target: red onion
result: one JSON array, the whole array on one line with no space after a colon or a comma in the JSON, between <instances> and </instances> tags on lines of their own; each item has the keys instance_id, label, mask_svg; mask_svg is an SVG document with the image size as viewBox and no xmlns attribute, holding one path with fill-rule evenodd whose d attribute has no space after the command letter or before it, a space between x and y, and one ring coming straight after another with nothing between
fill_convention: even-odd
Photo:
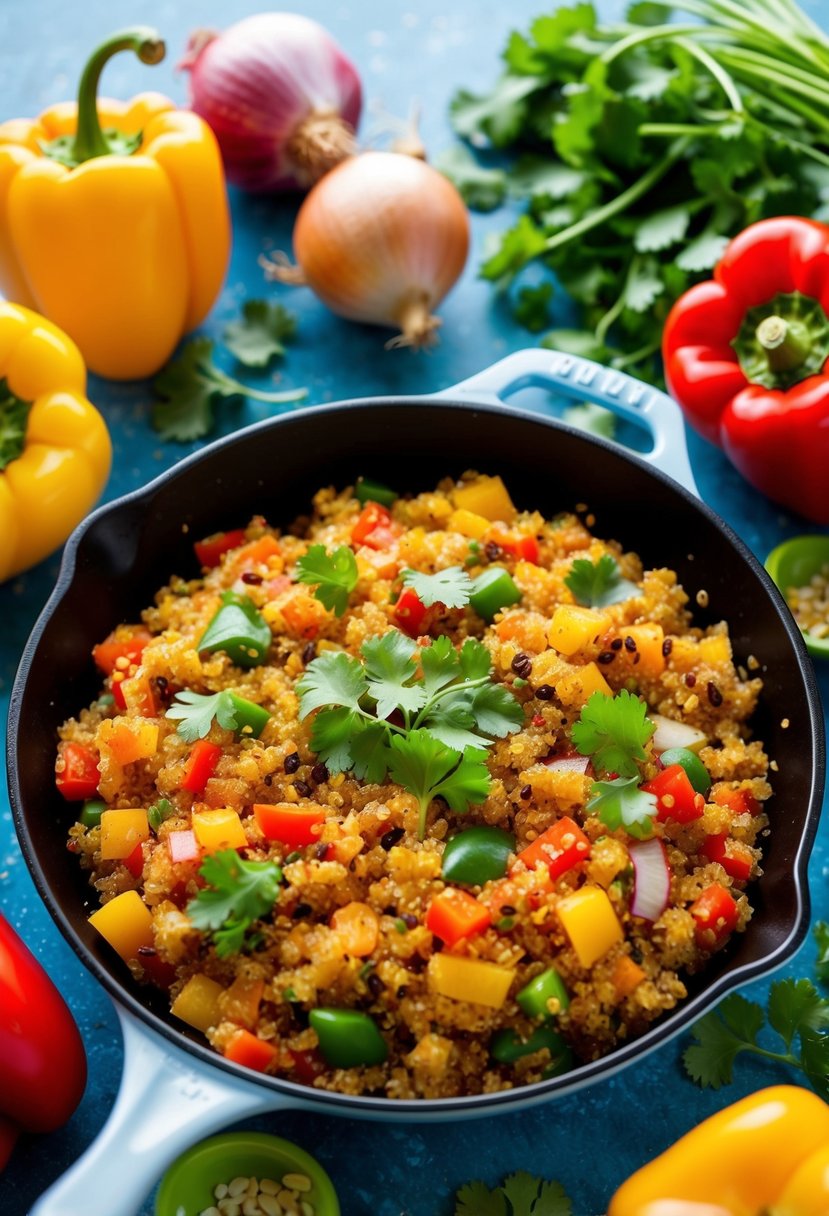
<instances>
[{"instance_id":1,"label":"red onion","mask_svg":"<svg viewBox=\"0 0 829 1216\"><path fill-rule=\"evenodd\" d=\"M587 771L590 761L589 757L574 753L560 756L552 755L543 759L542 763L550 770L561 772L575 772L584 775Z\"/></svg>"},{"instance_id":2,"label":"red onion","mask_svg":"<svg viewBox=\"0 0 829 1216\"><path fill-rule=\"evenodd\" d=\"M218 35L200 31L192 36L182 67L190 71L190 105L213 129L221 150L229 182L252 191L307 188L355 150L354 132L361 112L361 85L356 69L321 24L297 14L274 12L247 17Z\"/></svg>"},{"instance_id":3,"label":"red onion","mask_svg":"<svg viewBox=\"0 0 829 1216\"><path fill-rule=\"evenodd\" d=\"M629 845L629 852L635 873L633 896L631 904L631 914L655 922L667 906L669 899L671 874L663 844L658 838Z\"/></svg>"}]
</instances>

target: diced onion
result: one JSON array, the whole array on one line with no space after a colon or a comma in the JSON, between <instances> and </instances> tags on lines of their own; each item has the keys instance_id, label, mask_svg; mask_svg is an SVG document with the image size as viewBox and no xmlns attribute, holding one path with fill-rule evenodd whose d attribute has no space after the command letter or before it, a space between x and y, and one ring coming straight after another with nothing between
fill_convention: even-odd
<instances>
[{"instance_id":1,"label":"diced onion","mask_svg":"<svg viewBox=\"0 0 829 1216\"><path fill-rule=\"evenodd\" d=\"M542 762L550 771L565 772L576 772L582 774L586 774L590 761L589 757L576 754L562 756L552 756L545 758Z\"/></svg>"},{"instance_id":2,"label":"diced onion","mask_svg":"<svg viewBox=\"0 0 829 1216\"><path fill-rule=\"evenodd\" d=\"M672 748L683 748L696 752L707 743L707 737L703 732L688 724L656 713L649 713L648 718L657 727L652 737L652 745L657 754Z\"/></svg>"},{"instance_id":3,"label":"diced onion","mask_svg":"<svg viewBox=\"0 0 829 1216\"><path fill-rule=\"evenodd\" d=\"M669 900L671 874L663 844L659 839L652 839L647 841L637 842L628 847L635 874L631 911L633 915L654 922L667 907Z\"/></svg>"}]
</instances>

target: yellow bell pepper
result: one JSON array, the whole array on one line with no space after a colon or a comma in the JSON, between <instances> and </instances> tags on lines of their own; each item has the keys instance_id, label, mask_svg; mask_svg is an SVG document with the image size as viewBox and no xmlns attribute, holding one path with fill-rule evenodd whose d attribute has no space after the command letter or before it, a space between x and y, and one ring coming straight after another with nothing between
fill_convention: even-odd
<instances>
[{"instance_id":1,"label":"yellow bell pepper","mask_svg":"<svg viewBox=\"0 0 829 1216\"><path fill-rule=\"evenodd\" d=\"M126 962L138 957L140 948L153 946L152 914L136 891L132 890L117 895L92 914L88 920Z\"/></svg>"},{"instance_id":2,"label":"yellow bell pepper","mask_svg":"<svg viewBox=\"0 0 829 1216\"><path fill-rule=\"evenodd\" d=\"M816 1094L794 1086L782 1085L761 1090L710 1117L626 1181L611 1200L607 1216L755 1216L770 1211L776 1216L827 1216L829 1212L829 1108Z\"/></svg>"},{"instance_id":3,"label":"yellow bell pepper","mask_svg":"<svg viewBox=\"0 0 829 1216\"><path fill-rule=\"evenodd\" d=\"M182 336L203 322L221 288L230 255L230 222L221 158L213 132L202 119L157 93L141 94L127 104L96 99L100 71L115 52L131 48L144 63L158 63L166 51L155 30L139 27L116 33L93 53L81 78L77 104L59 104L33 120L13 120L0 125L0 289L9 299L38 310L63 327L79 347L91 371L119 381L150 376L167 361Z\"/></svg>"},{"instance_id":4,"label":"yellow bell pepper","mask_svg":"<svg viewBox=\"0 0 829 1216\"><path fill-rule=\"evenodd\" d=\"M86 398L86 373L81 355L74 343L56 326L28 309L0 301L0 582L36 564L59 547L96 502L106 482L111 464L111 442L103 419Z\"/></svg>"}]
</instances>

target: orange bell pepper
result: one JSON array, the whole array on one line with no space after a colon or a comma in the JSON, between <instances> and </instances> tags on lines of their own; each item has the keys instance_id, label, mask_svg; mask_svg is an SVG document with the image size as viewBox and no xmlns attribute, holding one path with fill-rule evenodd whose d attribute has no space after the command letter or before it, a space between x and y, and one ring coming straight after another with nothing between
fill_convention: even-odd
<instances>
[{"instance_id":1,"label":"orange bell pepper","mask_svg":"<svg viewBox=\"0 0 829 1216\"><path fill-rule=\"evenodd\" d=\"M612 1197L607 1216L753 1216L772 1211L780 1216L825 1216L829 1209L829 1107L813 1093L795 1086L779 1085L754 1093L710 1117L629 1178Z\"/></svg>"},{"instance_id":2,"label":"orange bell pepper","mask_svg":"<svg viewBox=\"0 0 829 1216\"><path fill-rule=\"evenodd\" d=\"M229 259L230 223L221 159L213 132L195 113L177 110L173 102L157 93L141 94L128 103L96 99L99 75L112 54L130 48L145 64L159 63L166 51L155 30L137 26L111 36L92 55L81 77L77 104L58 104L34 120L16 119L0 125L0 290L12 301L37 309L67 331L77 344L91 370L115 380L149 377L167 361L182 336L202 323L220 291Z\"/></svg>"}]
</instances>

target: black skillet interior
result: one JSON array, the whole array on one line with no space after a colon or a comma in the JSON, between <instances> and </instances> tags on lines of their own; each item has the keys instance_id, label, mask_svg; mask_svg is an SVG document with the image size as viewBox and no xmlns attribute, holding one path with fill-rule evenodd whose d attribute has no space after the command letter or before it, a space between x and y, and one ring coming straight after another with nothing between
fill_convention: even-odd
<instances>
[{"instance_id":1,"label":"black skillet interior","mask_svg":"<svg viewBox=\"0 0 829 1216\"><path fill-rule=\"evenodd\" d=\"M578 1071L581 1079L597 1075L671 1034L727 988L782 961L802 940L808 924L806 864L820 814L824 765L823 721L813 673L799 633L764 571L737 538L704 505L637 459L553 421L500 407L405 399L366 401L307 410L248 428L180 463L147 488L96 513L69 542L58 585L28 644L12 695L8 740L10 791L20 841L42 896L80 957L113 994L174 1041L233 1072L165 1011L166 999L136 985L87 922L94 898L78 865L67 855L63 840L72 815L55 791L53 772L57 726L97 696L99 683L89 656L91 647L119 622L131 621L172 573L198 574L191 542L214 531L244 525L255 512L283 527L308 510L314 490L326 484L342 488L362 473L406 492L426 489L469 468L503 476L517 506L551 515L586 503L596 518L595 531L639 552L646 566L672 566L692 598L707 591L708 607L694 609L695 624L728 620L737 662L759 659L766 688L753 728L778 764L763 877L753 893L756 911L749 931L712 960L711 968L691 982L691 998L634 1044ZM393 1108L403 1114L441 1103L392 1104L383 1099L347 1098L346 1105ZM507 1094L458 1100L459 1106L504 1104ZM544 1090L562 1091L576 1082L576 1074L543 1083ZM261 1083L296 1091L295 1086L266 1077Z\"/></svg>"}]
</instances>

